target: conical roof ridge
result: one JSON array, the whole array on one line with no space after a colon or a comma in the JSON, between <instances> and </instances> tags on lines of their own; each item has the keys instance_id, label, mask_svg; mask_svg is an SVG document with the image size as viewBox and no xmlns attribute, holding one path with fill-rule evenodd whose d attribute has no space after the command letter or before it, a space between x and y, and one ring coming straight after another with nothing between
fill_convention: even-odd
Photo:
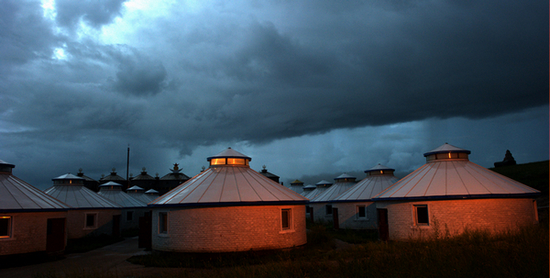
<instances>
[{"instance_id":1,"label":"conical roof ridge","mask_svg":"<svg viewBox=\"0 0 550 278\"><path fill-rule=\"evenodd\" d=\"M460 152L469 154L472 153L468 150L463 149L452 145L447 143L445 143L439 147L428 152L424 154L425 157L431 155L431 154L442 153L453 153Z\"/></svg>"},{"instance_id":2,"label":"conical roof ridge","mask_svg":"<svg viewBox=\"0 0 550 278\"><path fill-rule=\"evenodd\" d=\"M239 152L234 150L229 147L229 148L213 156L207 158L207 161L209 161L214 158L244 158L250 160L251 160L251 158Z\"/></svg>"},{"instance_id":3,"label":"conical roof ridge","mask_svg":"<svg viewBox=\"0 0 550 278\"><path fill-rule=\"evenodd\" d=\"M369 169L364 171L366 173L376 171L384 170L395 171L395 169L385 166L381 164L377 164L377 165Z\"/></svg>"}]
</instances>

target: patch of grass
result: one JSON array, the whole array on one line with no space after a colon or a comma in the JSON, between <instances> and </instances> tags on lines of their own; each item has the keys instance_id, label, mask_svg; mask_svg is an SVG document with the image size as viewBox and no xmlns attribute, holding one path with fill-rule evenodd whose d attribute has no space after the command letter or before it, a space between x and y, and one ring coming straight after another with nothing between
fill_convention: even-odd
<instances>
[{"instance_id":1,"label":"patch of grass","mask_svg":"<svg viewBox=\"0 0 550 278\"><path fill-rule=\"evenodd\" d=\"M184 276L195 277L408 277L548 277L549 264L548 247L548 226L538 225L526 228L516 233L511 232L494 235L481 231L468 231L460 236L447 238L392 242L368 241L343 249L338 249L328 242L334 240L335 236L333 232L322 225L312 225L308 234L308 243L305 247L284 251L280 250L260 252L246 252L226 254L173 254L138 256L130 258L131 262L160 267L183 267L186 271Z\"/></svg>"},{"instance_id":2,"label":"patch of grass","mask_svg":"<svg viewBox=\"0 0 550 278\"><path fill-rule=\"evenodd\" d=\"M115 237L103 234L97 236L90 236L82 238L76 239L69 239L65 251L66 254L75 253L82 253L86 252L122 241L124 239L120 237Z\"/></svg>"}]
</instances>

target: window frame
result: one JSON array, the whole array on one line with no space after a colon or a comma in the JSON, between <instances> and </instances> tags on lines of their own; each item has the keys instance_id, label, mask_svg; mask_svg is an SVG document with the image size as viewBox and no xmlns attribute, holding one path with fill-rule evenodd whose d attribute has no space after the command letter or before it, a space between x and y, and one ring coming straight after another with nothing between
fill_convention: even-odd
<instances>
[{"instance_id":1,"label":"window frame","mask_svg":"<svg viewBox=\"0 0 550 278\"><path fill-rule=\"evenodd\" d=\"M158 215L158 234L161 235L167 235L169 231L169 213L165 211L163 212L159 212Z\"/></svg>"},{"instance_id":2,"label":"window frame","mask_svg":"<svg viewBox=\"0 0 550 278\"><path fill-rule=\"evenodd\" d=\"M368 219L367 210L367 206L365 205L356 205L356 220L366 220ZM363 209L364 215L365 216L362 216L360 215L361 209Z\"/></svg>"},{"instance_id":3,"label":"window frame","mask_svg":"<svg viewBox=\"0 0 550 278\"><path fill-rule=\"evenodd\" d=\"M282 208L281 211L281 230L284 231L288 231L293 230L293 224L292 209L290 208ZM286 226L285 223L285 219L286 221ZM285 216L286 213L286 218Z\"/></svg>"},{"instance_id":4,"label":"window frame","mask_svg":"<svg viewBox=\"0 0 550 278\"><path fill-rule=\"evenodd\" d=\"M9 215L2 215L1 217L0 215L0 220L4 220L7 222L6 233L3 235L0 234L0 239L8 239L12 238L13 234L13 216Z\"/></svg>"},{"instance_id":5,"label":"window frame","mask_svg":"<svg viewBox=\"0 0 550 278\"><path fill-rule=\"evenodd\" d=\"M84 216L84 229L97 229L98 225L98 213L96 212L86 212ZM91 216L93 217L93 225L88 225L88 217Z\"/></svg>"},{"instance_id":6,"label":"window frame","mask_svg":"<svg viewBox=\"0 0 550 278\"><path fill-rule=\"evenodd\" d=\"M326 206L325 204L325 215L328 216L332 216L333 214L333 208L331 204L327 204Z\"/></svg>"},{"instance_id":7,"label":"window frame","mask_svg":"<svg viewBox=\"0 0 550 278\"><path fill-rule=\"evenodd\" d=\"M126 221L131 222L129 221L134 221L134 211L126 211Z\"/></svg>"},{"instance_id":8,"label":"window frame","mask_svg":"<svg viewBox=\"0 0 550 278\"><path fill-rule=\"evenodd\" d=\"M429 226L430 222L429 209L427 204L416 204L418 205L413 205L414 215L414 222L416 226ZM425 210L425 215L423 211L422 214L419 214L419 209ZM426 218L425 220L424 222L424 218Z\"/></svg>"}]
</instances>

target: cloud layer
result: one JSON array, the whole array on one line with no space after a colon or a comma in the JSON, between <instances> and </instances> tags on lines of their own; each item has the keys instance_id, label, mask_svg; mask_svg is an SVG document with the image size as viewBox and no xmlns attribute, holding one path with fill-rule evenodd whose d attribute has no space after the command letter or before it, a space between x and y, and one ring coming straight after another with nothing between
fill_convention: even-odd
<instances>
[{"instance_id":1,"label":"cloud layer","mask_svg":"<svg viewBox=\"0 0 550 278\"><path fill-rule=\"evenodd\" d=\"M372 127L377 132L397 123L406 132L405 123L447 119L487 120L513 113L530 113L528 117L542 117L536 108L548 105L548 4L544 2L490 1L333 1L197 1L157 2L153 5L146 1L5 1L0 7L0 138L0 159L30 162L24 156L39 160L65 160L58 165L47 163L52 175L63 174L71 163L86 164L93 172L112 168L104 164L119 164L128 143L136 147L136 156L153 162L181 159L199 152L199 148L234 142L259 148L294 138L314 137L329 140L332 131ZM371 141L390 151L407 141L408 150L419 143L423 135L418 135L415 140L397 139L390 147L377 139ZM395 152L382 154L405 162L410 154ZM548 140L548 125L538 138L536 142Z\"/></svg>"}]
</instances>

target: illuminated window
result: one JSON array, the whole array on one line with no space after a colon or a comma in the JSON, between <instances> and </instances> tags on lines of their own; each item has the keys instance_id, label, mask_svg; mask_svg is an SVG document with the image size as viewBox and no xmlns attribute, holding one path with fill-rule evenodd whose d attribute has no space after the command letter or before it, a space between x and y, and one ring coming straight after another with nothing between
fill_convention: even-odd
<instances>
[{"instance_id":1,"label":"illuminated window","mask_svg":"<svg viewBox=\"0 0 550 278\"><path fill-rule=\"evenodd\" d=\"M216 159L211 159L211 165L222 165L226 164L226 159L224 158L214 158Z\"/></svg>"},{"instance_id":2,"label":"illuminated window","mask_svg":"<svg viewBox=\"0 0 550 278\"><path fill-rule=\"evenodd\" d=\"M293 227L291 227L292 219L291 209L282 209L281 212L282 230L289 230Z\"/></svg>"},{"instance_id":3,"label":"illuminated window","mask_svg":"<svg viewBox=\"0 0 550 278\"><path fill-rule=\"evenodd\" d=\"M356 218L359 219L366 219L367 214L366 213L366 206L364 205L358 205L356 208Z\"/></svg>"},{"instance_id":4,"label":"illuminated window","mask_svg":"<svg viewBox=\"0 0 550 278\"><path fill-rule=\"evenodd\" d=\"M85 214L85 228L96 228L97 226L97 213L89 213Z\"/></svg>"},{"instance_id":5,"label":"illuminated window","mask_svg":"<svg viewBox=\"0 0 550 278\"><path fill-rule=\"evenodd\" d=\"M333 211L332 206L332 205L326 205L326 215L332 215L332 209Z\"/></svg>"},{"instance_id":6,"label":"illuminated window","mask_svg":"<svg viewBox=\"0 0 550 278\"><path fill-rule=\"evenodd\" d=\"M11 237L12 225L12 217L10 216L0 216L0 239L3 238L9 238Z\"/></svg>"},{"instance_id":7,"label":"illuminated window","mask_svg":"<svg viewBox=\"0 0 550 278\"><path fill-rule=\"evenodd\" d=\"M159 215L159 224L158 231L159 229L159 234L167 234L168 230L168 213L166 212L160 212Z\"/></svg>"},{"instance_id":8,"label":"illuminated window","mask_svg":"<svg viewBox=\"0 0 550 278\"><path fill-rule=\"evenodd\" d=\"M415 218L416 225L429 225L429 216L428 209L427 205L414 205L415 215L416 220Z\"/></svg>"},{"instance_id":9,"label":"illuminated window","mask_svg":"<svg viewBox=\"0 0 550 278\"><path fill-rule=\"evenodd\" d=\"M227 164L232 165L245 165L245 159L239 158L228 158L227 160Z\"/></svg>"}]
</instances>

